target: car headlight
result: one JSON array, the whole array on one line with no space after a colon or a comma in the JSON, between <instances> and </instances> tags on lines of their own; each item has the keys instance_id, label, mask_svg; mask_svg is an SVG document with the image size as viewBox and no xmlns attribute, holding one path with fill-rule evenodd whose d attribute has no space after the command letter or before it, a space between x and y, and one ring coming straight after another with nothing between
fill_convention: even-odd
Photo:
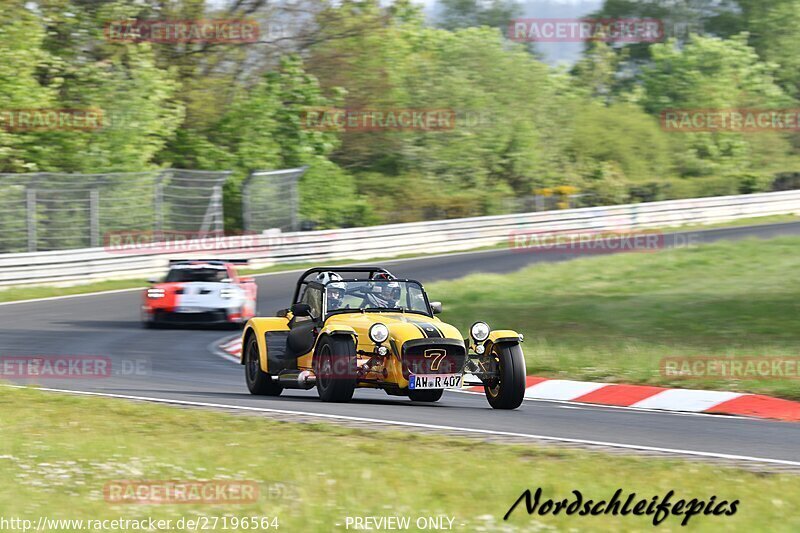
<instances>
[{"instance_id":1,"label":"car headlight","mask_svg":"<svg viewBox=\"0 0 800 533\"><path fill-rule=\"evenodd\" d=\"M152 299L163 298L165 295L165 290L161 288L151 288L147 290L147 297Z\"/></svg>"},{"instance_id":2,"label":"car headlight","mask_svg":"<svg viewBox=\"0 0 800 533\"><path fill-rule=\"evenodd\" d=\"M387 326L381 323L377 323L370 327L369 332L369 337L374 343L379 344L387 340L389 336L389 330Z\"/></svg>"},{"instance_id":3,"label":"car headlight","mask_svg":"<svg viewBox=\"0 0 800 533\"><path fill-rule=\"evenodd\" d=\"M233 289L229 288L222 288L220 292L220 297L224 299L229 299L235 296L237 292Z\"/></svg>"},{"instance_id":4,"label":"car headlight","mask_svg":"<svg viewBox=\"0 0 800 533\"><path fill-rule=\"evenodd\" d=\"M491 330L488 325L484 322L476 322L471 326L470 330L470 334L476 342L483 342L488 339Z\"/></svg>"}]
</instances>

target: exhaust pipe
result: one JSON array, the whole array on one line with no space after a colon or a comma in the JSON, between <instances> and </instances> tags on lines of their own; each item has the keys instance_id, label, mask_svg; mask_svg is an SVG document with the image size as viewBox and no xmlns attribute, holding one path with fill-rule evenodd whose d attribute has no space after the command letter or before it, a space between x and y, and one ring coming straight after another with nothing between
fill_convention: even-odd
<instances>
[{"instance_id":1,"label":"exhaust pipe","mask_svg":"<svg viewBox=\"0 0 800 533\"><path fill-rule=\"evenodd\" d=\"M278 376L278 381L284 388L291 389L302 389L307 390L313 388L316 384L316 377L313 372L306 370L287 370L281 372Z\"/></svg>"}]
</instances>

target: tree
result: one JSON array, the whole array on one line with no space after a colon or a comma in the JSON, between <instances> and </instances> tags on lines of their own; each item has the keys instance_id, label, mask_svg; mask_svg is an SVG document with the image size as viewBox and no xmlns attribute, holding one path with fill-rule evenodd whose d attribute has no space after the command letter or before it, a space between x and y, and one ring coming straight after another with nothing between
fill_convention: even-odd
<instances>
[{"instance_id":1,"label":"tree","mask_svg":"<svg viewBox=\"0 0 800 533\"><path fill-rule=\"evenodd\" d=\"M440 0L441 8L438 25L443 28L451 30L472 27L485 26L502 29L505 33L512 19L519 16L521 9L516 0Z\"/></svg>"},{"instance_id":2,"label":"tree","mask_svg":"<svg viewBox=\"0 0 800 533\"><path fill-rule=\"evenodd\" d=\"M800 0L774 0L767 2L756 0L737 0L742 12L743 27L749 32L750 37L749 42L763 60L777 65L776 76L785 90L795 98L800 97L800 58L796 52L800 46Z\"/></svg>"},{"instance_id":3,"label":"tree","mask_svg":"<svg viewBox=\"0 0 800 533\"><path fill-rule=\"evenodd\" d=\"M777 108L791 104L791 100L776 82L773 73L776 65L761 62L757 54L747 43L747 35L743 34L730 39L694 36L682 49L673 41L652 46L653 64L645 69L642 77L644 95L641 101L647 111L655 115L666 109L722 109L745 108ZM748 167L755 156L754 148L760 140L737 133L680 133L684 145L678 158L684 175L707 175L737 172ZM771 143L785 153L788 149L785 139L776 134ZM770 136L768 132L759 136Z\"/></svg>"},{"instance_id":4,"label":"tree","mask_svg":"<svg viewBox=\"0 0 800 533\"><path fill-rule=\"evenodd\" d=\"M55 100L58 87L61 81L57 76L49 76L53 68L54 58L41 48L46 34L33 12L20 5L5 7L5 21L0 27L0 100L4 112L27 109L48 108ZM38 169L25 148L26 141L32 136L23 132L15 132L5 127L0 127L0 172L24 172ZM42 74L51 79L49 85L40 83L39 78Z\"/></svg>"}]
</instances>

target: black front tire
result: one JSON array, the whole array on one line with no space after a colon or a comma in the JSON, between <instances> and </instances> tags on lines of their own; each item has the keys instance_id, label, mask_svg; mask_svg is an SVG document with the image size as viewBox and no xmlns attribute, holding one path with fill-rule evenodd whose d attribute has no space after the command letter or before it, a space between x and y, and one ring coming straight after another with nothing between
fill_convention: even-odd
<instances>
[{"instance_id":1,"label":"black front tire","mask_svg":"<svg viewBox=\"0 0 800 533\"><path fill-rule=\"evenodd\" d=\"M283 392L283 387L272 379L271 375L263 371L260 366L260 355L257 340L253 334L248 339L245 349L245 375L247 386L252 395L278 396Z\"/></svg>"},{"instance_id":2,"label":"black front tire","mask_svg":"<svg viewBox=\"0 0 800 533\"><path fill-rule=\"evenodd\" d=\"M352 338L348 336L324 337L320 342L314 357L314 366L318 395L323 402L333 402L342 403L351 401L356 385L356 371L357 361L356 348Z\"/></svg>"},{"instance_id":3,"label":"black front tire","mask_svg":"<svg viewBox=\"0 0 800 533\"><path fill-rule=\"evenodd\" d=\"M436 402L441 399L444 391L443 389L423 389L421 390L409 390L408 393L410 400L420 402Z\"/></svg>"},{"instance_id":4,"label":"black front tire","mask_svg":"<svg viewBox=\"0 0 800 533\"><path fill-rule=\"evenodd\" d=\"M497 363L499 376L494 382L484 385L485 393L488 401L493 409L516 409L523 403L526 386L526 371L524 355L519 344L502 344L494 346L493 353Z\"/></svg>"},{"instance_id":5,"label":"black front tire","mask_svg":"<svg viewBox=\"0 0 800 533\"><path fill-rule=\"evenodd\" d=\"M155 316L150 316L143 308L140 312L141 323L143 328L148 329L154 329L157 325Z\"/></svg>"}]
</instances>

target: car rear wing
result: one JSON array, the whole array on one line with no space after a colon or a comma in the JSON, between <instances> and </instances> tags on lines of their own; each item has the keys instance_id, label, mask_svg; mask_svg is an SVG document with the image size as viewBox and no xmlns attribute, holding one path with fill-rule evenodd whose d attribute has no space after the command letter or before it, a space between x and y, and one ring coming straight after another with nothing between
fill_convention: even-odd
<instances>
[{"instance_id":1,"label":"car rear wing","mask_svg":"<svg viewBox=\"0 0 800 533\"><path fill-rule=\"evenodd\" d=\"M216 258L210 259L200 258L198 259L193 258L189 259L169 259L169 266L178 264L197 263L204 263L218 265L230 264L239 265L244 265L249 264L249 259L232 259Z\"/></svg>"}]
</instances>

